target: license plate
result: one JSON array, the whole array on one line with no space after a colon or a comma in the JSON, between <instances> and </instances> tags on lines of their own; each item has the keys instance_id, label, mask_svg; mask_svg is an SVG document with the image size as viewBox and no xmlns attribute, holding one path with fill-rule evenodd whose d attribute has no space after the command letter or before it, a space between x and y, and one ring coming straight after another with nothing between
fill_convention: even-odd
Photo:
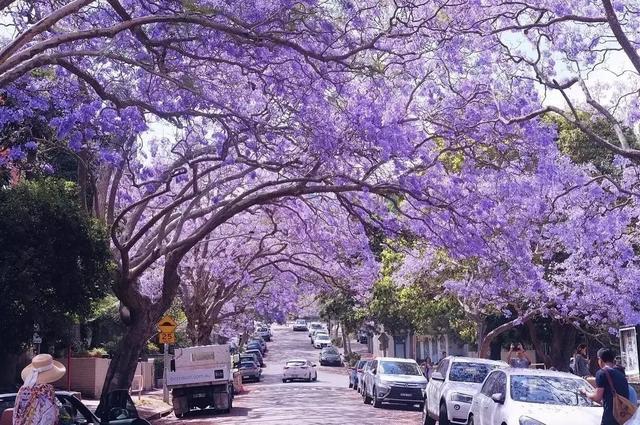
<instances>
[{"instance_id":1,"label":"license plate","mask_svg":"<svg viewBox=\"0 0 640 425\"><path fill-rule=\"evenodd\" d=\"M196 398L206 398L207 395L204 393L197 393L199 394L195 394L191 397Z\"/></svg>"},{"instance_id":2,"label":"license plate","mask_svg":"<svg viewBox=\"0 0 640 425\"><path fill-rule=\"evenodd\" d=\"M400 396L405 397L412 397L412 394L410 393L400 393Z\"/></svg>"}]
</instances>

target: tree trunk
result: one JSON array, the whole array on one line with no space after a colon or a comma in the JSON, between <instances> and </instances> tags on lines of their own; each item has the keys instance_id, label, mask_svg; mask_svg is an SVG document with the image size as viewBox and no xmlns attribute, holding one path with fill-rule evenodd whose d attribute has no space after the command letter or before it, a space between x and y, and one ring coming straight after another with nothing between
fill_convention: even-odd
<instances>
[{"instance_id":1,"label":"tree trunk","mask_svg":"<svg viewBox=\"0 0 640 425\"><path fill-rule=\"evenodd\" d=\"M533 343L536 354L544 362L546 367L550 368L553 364L551 357L544 352L543 345L542 341L539 339L537 330L535 324L532 320L527 320L526 324L529 334L532 343Z\"/></svg>"},{"instance_id":2,"label":"tree trunk","mask_svg":"<svg viewBox=\"0 0 640 425\"><path fill-rule=\"evenodd\" d=\"M481 357L481 348L484 342L487 326L485 317L481 316L481 317L476 319L476 341L477 347L478 357Z\"/></svg>"},{"instance_id":3,"label":"tree trunk","mask_svg":"<svg viewBox=\"0 0 640 425\"><path fill-rule=\"evenodd\" d=\"M343 343L343 351L345 355L350 355L351 353L350 345L349 344L347 332L345 332L345 329L343 324L341 324L342 335Z\"/></svg>"},{"instance_id":4,"label":"tree trunk","mask_svg":"<svg viewBox=\"0 0 640 425\"><path fill-rule=\"evenodd\" d=\"M5 388L12 388L16 387L17 382L18 370L18 363L19 355L12 353L0 353L0 387Z\"/></svg>"},{"instance_id":5,"label":"tree trunk","mask_svg":"<svg viewBox=\"0 0 640 425\"><path fill-rule=\"evenodd\" d=\"M577 332L576 328L569 324L555 320L551 324L552 331L551 350L551 354L550 355L553 367L560 371L569 371L569 364L570 358L575 349L575 344Z\"/></svg>"},{"instance_id":6,"label":"tree trunk","mask_svg":"<svg viewBox=\"0 0 640 425\"><path fill-rule=\"evenodd\" d=\"M499 326L487 333L483 340L481 345L479 345L479 357L484 358L488 358L490 352L490 348L491 344L496 337L520 325L528 320L532 319L537 313L536 311L532 311L522 316L515 318L512 320Z\"/></svg>"},{"instance_id":7,"label":"tree trunk","mask_svg":"<svg viewBox=\"0 0 640 425\"><path fill-rule=\"evenodd\" d=\"M147 340L152 334L157 321L152 319L148 314L135 314L139 312L134 312L130 326L126 328L125 334L120 343L118 349L110 362L102 392L99 409L101 408L106 399L107 394L112 391L120 389L129 389L134 376L140 354L146 344Z\"/></svg>"}]
</instances>

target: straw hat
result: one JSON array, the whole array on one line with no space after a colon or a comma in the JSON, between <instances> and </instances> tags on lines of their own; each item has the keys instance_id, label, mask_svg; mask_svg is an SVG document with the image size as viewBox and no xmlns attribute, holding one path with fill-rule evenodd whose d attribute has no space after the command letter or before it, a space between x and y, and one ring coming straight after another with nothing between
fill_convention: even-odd
<instances>
[{"instance_id":1,"label":"straw hat","mask_svg":"<svg viewBox=\"0 0 640 425\"><path fill-rule=\"evenodd\" d=\"M21 373L21 376L26 385L53 383L63 377L66 372L65 366L60 362L53 360L52 356L48 354L39 354L32 358L32 363L23 369ZM36 374L34 382L34 373Z\"/></svg>"}]
</instances>

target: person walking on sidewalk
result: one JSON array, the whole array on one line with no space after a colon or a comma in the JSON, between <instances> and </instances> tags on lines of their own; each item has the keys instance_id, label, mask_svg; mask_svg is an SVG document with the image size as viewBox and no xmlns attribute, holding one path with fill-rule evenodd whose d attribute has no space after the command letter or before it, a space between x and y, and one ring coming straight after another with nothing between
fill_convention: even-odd
<instances>
[{"instance_id":1,"label":"person walking on sidewalk","mask_svg":"<svg viewBox=\"0 0 640 425\"><path fill-rule=\"evenodd\" d=\"M50 354L39 354L33 358L31 363L20 373L24 382L16 397L13 415L13 425L57 425L60 419L59 414L60 410L56 398L54 388L51 384L62 378L66 372L65 366L54 360Z\"/></svg>"},{"instance_id":2,"label":"person walking on sidewalk","mask_svg":"<svg viewBox=\"0 0 640 425\"><path fill-rule=\"evenodd\" d=\"M586 397L598 403L602 403L603 407L603 413L601 425L622 425L614 418L614 393L629 399L628 383L625 374L614 368L615 355L612 349L602 348L597 353L600 370L597 371L595 376L596 380L596 388L595 392L589 392L583 389L582 392Z\"/></svg>"}]
</instances>

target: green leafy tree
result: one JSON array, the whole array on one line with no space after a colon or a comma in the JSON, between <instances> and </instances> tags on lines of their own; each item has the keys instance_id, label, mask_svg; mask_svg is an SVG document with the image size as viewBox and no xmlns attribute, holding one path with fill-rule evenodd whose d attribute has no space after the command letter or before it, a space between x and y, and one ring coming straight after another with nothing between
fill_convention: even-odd
<instances>
[{"instance_id":1,"label":"green leafy tree","mask_svg":"<svg viewBox=\"0 0 640 425\"><path fill-rule=\"evenodd\" d=\"M95 303L106 295L110 287L112 267L106 231L98 222L88 217L79 204L76 186L70 183L51 179L23 182L15 187L0 190L0 315L2 319L3 341L0 345L0 356L14 357L29 346L35 324L39 325L44 349L67 340L71 324L80 322L90 316ZM4 380L9 381L13 378L12 373L0 373Z\"/></svg>"}]
</instances>

